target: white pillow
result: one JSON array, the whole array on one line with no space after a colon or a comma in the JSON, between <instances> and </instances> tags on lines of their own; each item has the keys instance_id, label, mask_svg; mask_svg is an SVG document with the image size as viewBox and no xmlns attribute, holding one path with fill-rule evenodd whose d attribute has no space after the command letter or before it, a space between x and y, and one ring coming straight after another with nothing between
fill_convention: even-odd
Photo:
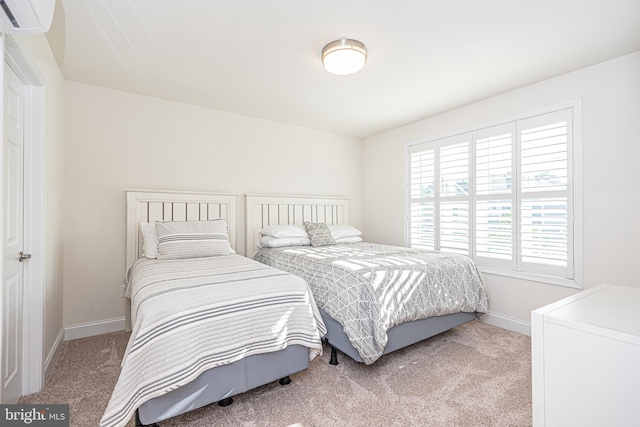
<instances>
[{"instance_id":1,"label":"white pillow","mask_svg":"<svg viewBox=\"0 0 640 427\"><path fill-rule=\"evenodd\" d=\"M335 239L337 245L338 244L347 244L359 242L362 242L363 240L361 237L357 236L353 236L351 237L347 237Z\"/></svg>"},{"instance_id":2,"label":"white pillow","mask_svg":"<svg viewBox=\"0 0 640 427\"><path fill-rule=\"evenodd\" d=\"M158 259L174 259L193 258L226 255L230 254L227 230L227 222L223 219L217 219L206 221L188 221L156 222L156 233L158 237Z\"/></svg>"},{"instance_id":3,"label":"white pillow","mask_svg":"<svg viewBox=\"0 0 640 427\"><path fill-rule=\"evenodd\" d=\"M309 237L286 237L278 238L270 236L262 236L257 246L259 248L274 248L290 246L308 246L311 244Z\"/></svg>"},{"instance_id":4,"label":"white pillow","mask_svg":"<svg viewBox=\"0 0 640 427\"><path fill-rule=\"evenodd\" d=\"M286 238L293 237L304 238L308 238L308 235L304 227L297 225L272 225L264 228L259 232L264 236L269 236L279 238Z\"/></svg>"},{"instance_id":5,"label":"white pillow","mask_svg":"<svg viewBox=\"0 0 640 427\"><path fill-rule=\"evenodd\" d=\"M143 246L142 255L147 258L152 259L157 258L158 250L158 241L155 226L155 224L151 224L146 222L141 222L140 224L143 241Z\"/></svg>"},{"instance_id":6,"label":"white pillow","mask_svg":"<svg viewBox=\"0 0 640 427\"><path fill-rule=\"evenodd\" d=\"M335 239L339 239L347 237L361 236L362 232L351 225L343 224L338 224L336 225L330 225L328 226L332 236Z\"/></svg>"}]
</instances>

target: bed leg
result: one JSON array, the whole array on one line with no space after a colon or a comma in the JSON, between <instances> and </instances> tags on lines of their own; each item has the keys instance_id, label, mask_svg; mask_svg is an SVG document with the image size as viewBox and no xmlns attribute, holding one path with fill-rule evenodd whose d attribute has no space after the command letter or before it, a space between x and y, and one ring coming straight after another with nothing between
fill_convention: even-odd
<instances>
[{"instance_id":1,"label":"bed leg","mask_svg":"<svg viewBox=\"0 0 640 427\"><path fill-rule=\"evenodd\" d=\"M279 380L279 384L282 385L287 385L291 383L291 380L289 376L285 376L287 377L284 377Z\"/></svg>"},{"instance_id":2,"label":"bed leg","mask_svg":"<svg viewBox=\"0 0 640 427\"><path fill-rule=\"evenodd\" d=\"M232 397L228 397L219 401L218 404L221 407L225 407L230 405L234 402L233 401Z\"/></svg>"},{"instance_id":3,"label":"bed leg","mask_svg":"<svg viewBox=\"0 0 640 427\"><path fill-rule=\"evenodd\" d=\"M332 345L331 350L331 354L329 364L334 365L338 365L339 363L337 357L337 351Z\"/></svg>"},{"instance_id":4,"label":"bed leg","mask_svg":"<svg viewBox=\"0 0 640 427\"><path fill-rule=\"evenodd\" d=\"M139 408L135 413L135 426L138 427L160 427L155 423L154 423L150 425L141 424L143 423L140 421L139 412Z\"/></svg>"}]
</instances>

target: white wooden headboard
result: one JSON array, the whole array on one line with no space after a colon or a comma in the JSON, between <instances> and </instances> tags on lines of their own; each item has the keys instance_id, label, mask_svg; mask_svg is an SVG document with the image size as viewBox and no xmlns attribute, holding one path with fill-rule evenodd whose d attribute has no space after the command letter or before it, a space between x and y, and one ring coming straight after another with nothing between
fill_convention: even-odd
<instances>
[{"instance_id":1,"label":"white wooden headboard","mask_svg":"<svg viewBox=\"0 0 640 427\"><path fill-rule=\"evenodd\" d=\"M139 258L142 253L142 240L139 222L205 220L223 218L228 222L229 241L232 248L236 249L236 207L237 201L235 195L198 192L181 192L158 190L147 190L127 189L127 224L126 253L127 261L126 265L127 271L135 260Z\"/></svg>"},{"instance_id":2,"label":"white wooden headboard","mask_svg":"<svg viewBox=\"0 0 640 427\"><path fill-rule=\"evenodd\" d=\"M348 199L340 197L259 195L247 194L245 198L246 240L246 256L252 259L257 250L256 245L261 237L260 230L268 225L289 224L303 225L304 221L315 222L323 222L329 224L348 224L349 220L348 210L349 204Z\"/></svg>"},{"instance_id":3,"label":"white wooden headboard","mask_svg":"<svg viewBox=\"0 0 640 427\"><path fill-rule=\"evenodd\" d=\"M205 220L223 218L227 221L229 236L229 241L232 248L236 249L236 214L237 196L229 194L220 194L200 192L180 192L164 190L149 190L127 189L126 256L126 268L125 273L142 253L142 239L139 222ZM126 298L125 309L125 328L127 332L131 330L131 301Z\"/></svg>"}]
</instances>

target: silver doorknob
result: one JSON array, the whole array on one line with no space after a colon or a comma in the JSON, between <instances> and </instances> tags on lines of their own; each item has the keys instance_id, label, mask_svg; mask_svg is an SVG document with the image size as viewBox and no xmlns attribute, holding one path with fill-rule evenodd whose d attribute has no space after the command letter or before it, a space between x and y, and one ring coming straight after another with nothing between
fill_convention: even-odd
<instances>
[{"instance_id":1,"label":"silver doorknob","mask_svg":"<svg viewBox=\"0 0 640 427\"><path fill-rule=\"evenodd\" d=\"M18 259L20 263L31 258L32 255L30 254L26 254L21 251L20 251Z\"/></svg>"}]
</instances>

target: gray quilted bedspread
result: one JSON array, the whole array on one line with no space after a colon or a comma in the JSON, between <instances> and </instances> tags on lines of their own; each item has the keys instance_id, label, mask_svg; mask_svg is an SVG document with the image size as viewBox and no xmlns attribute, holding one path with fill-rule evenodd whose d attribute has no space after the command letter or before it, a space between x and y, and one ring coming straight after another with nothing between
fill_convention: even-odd
<instances>
[{"instance_id":1,"label":"gray quilted bedspread","mask_svg":"<svg viewBox=\"0 0 640 427\"><path fill-rule=\"evenodd\" d=\"M315 247L307 246L260 249L255 256L255 260L299 276L308 282L319 307L334 319L343 325L345 332L365 363L370 365L381 356L387 341L387 331L394 326L409 321L460 312L486 312L488 299L484 281L474 262L467 256L362 242L360 243Z\"/></svg>"}]
</instances>

